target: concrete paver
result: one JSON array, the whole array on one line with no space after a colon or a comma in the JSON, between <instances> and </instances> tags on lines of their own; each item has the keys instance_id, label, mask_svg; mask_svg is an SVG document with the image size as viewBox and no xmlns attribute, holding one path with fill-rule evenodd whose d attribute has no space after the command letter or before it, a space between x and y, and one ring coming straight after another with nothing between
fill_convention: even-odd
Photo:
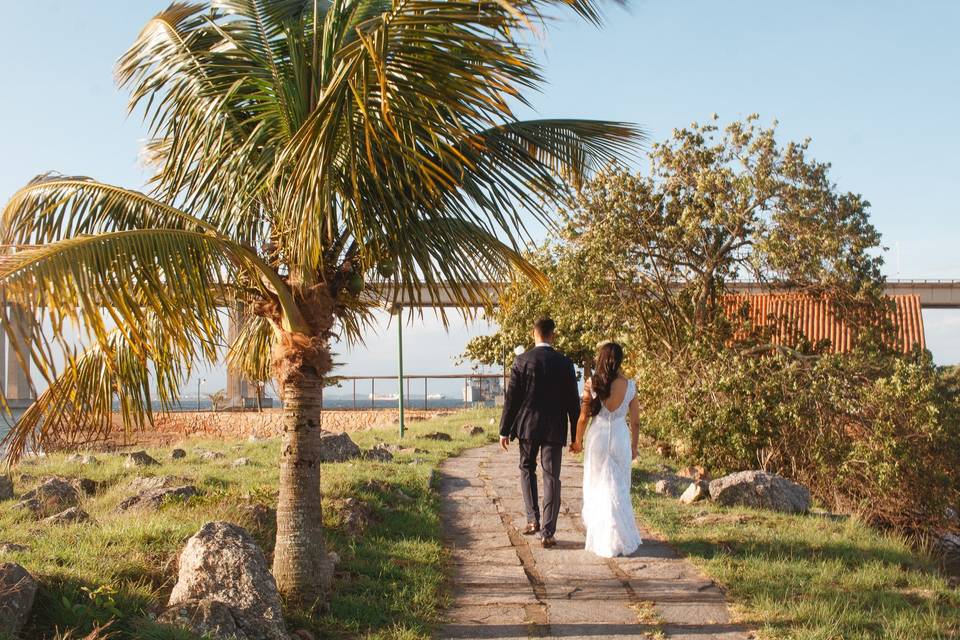
<instances>
[{"instance_id":1,"label":"concrete paver","mask_svg":"<svg viewBox=\"0 0 960 640\"><path fill-rule=\"evenodd\" d=\"M516 447L504 455L496 445L469 450L443 464L438 485L444 535L452 556L453 605L447 613L448 622L438 631L437 638L464 638L596 640L663 637L687 640L745 640L753 636L745 628L732 624L723 595L717 586L640 526L645 542L631 557L605 559L583 550L585 532L579 514L581 506L582 466L569 455L564 461L561 477L563 502L557 529L558 546L543 550L537 538L519 534L526 522L519 486Z\"/></svg>"}]
</instances>

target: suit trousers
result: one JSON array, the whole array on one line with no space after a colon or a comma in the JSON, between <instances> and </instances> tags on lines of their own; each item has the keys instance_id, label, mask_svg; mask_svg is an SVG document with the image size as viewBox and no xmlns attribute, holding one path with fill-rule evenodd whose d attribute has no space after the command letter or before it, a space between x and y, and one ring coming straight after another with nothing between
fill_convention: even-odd
<instances>
[{"instance_id":1,"label":"suit trousers","mask_svg":"<svg viewBox=\"0 0 960 640\"><path fill-rule=\"evenodd\" d=\"M560 473L564 444L548 443L537 440L519 440L521 489L525 506L528 523L540 523L543 537L554 537L560 506L561 483ZM542 521L538 496L537 473L537 456L539 452L543 475L544 492L543 503L543 516Z\"/></svg>"}]
</instances>

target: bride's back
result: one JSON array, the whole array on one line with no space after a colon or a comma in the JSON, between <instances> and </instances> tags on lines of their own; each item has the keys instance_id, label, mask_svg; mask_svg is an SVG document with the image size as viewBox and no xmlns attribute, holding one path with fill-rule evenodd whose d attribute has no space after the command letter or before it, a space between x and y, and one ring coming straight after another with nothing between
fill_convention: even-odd
<instances>
[{"instance_id":1,"label":"bride's back","mask_svg":"<svg viewBox=\"0 0 960 640\"><path fill-rule=\"evenodd\" d=\"M620 376L611 384L611 392L609 397L601 401L601 405L609 414L618 414L625 405L629 385L627 378Z\"/></svg>"}]
</instances>

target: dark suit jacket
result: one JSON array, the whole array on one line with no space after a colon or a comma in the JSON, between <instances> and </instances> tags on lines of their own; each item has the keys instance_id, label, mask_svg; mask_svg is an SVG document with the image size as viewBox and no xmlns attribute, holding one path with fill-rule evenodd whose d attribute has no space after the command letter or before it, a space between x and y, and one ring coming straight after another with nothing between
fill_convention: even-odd
<instances>
[{"instance_id":1,"label":"dark suit jacket","mask_svg":"<svg viewBox=\"0 0 960 640\"><path fill-rule=\"evenodd\" d=\"M505 403L500 426L500 436L564 445L567 443L567 432L574 439L579 415L579 393L573 361L551 348L541 346L528 351L516 358L511 370L510 381L505 394Z\"/></svg>"}]
</instances>

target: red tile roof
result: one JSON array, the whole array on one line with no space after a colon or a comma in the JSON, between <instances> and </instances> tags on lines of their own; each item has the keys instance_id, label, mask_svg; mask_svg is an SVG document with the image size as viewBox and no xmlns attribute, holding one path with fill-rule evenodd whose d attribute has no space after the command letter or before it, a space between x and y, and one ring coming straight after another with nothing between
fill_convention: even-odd
<instances>
[{"instance_id":1,"label":"red tile roof","mask_svg":"<svg viewBox=\"0 0 960 640\"><path fill-rule=\"evenodd\" d=\"M846 353L852 348L852 332L847 323L838 317L831 301L827 298L802 294L732 294L725 296L722 303L727 316L743 318L752 327L774 327L773 340L774 344L790 344L792 331L797 331L813 344L825 340L829 341L829 350L834 353ZM889 296L895 304L891 319L897 331L897 347L906 353L916 345L925 349L925 337L919 297L915 295ZM737 337L747 337L746 328Z\"/></svg>"}]
</instances>

